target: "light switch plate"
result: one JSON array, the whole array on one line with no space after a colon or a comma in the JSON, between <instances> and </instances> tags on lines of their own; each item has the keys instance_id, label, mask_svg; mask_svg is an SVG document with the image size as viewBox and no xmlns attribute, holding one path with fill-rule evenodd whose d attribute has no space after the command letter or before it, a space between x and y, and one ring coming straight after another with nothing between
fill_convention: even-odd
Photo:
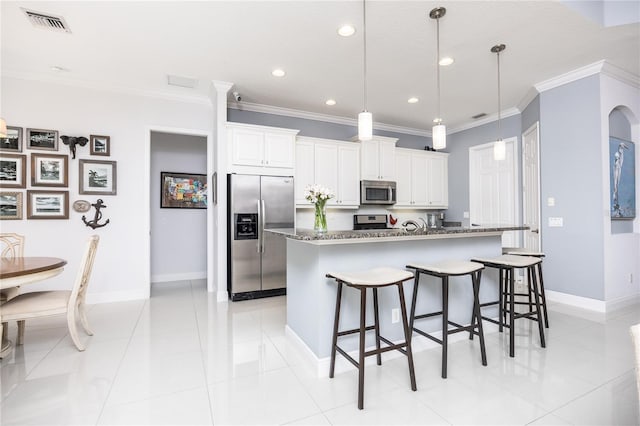
<instances>
[{"instance_id":1,"label":"light switch plate","mask_svg":"<svg viewBox=\"0 0 640 426\"><path fill-rule=\"evenodd\" d=\"M469 217L469 212L465 212L467 211L463 212L463 218L468 219Z\"/></svg>"},{"instance_id":2,"label":"light switch plate","mask_svg":"<svg viewBox=\"0 0 640 426\"><path fill-rule=\"evenodd\" d=\"M550 207L555 206L555 198L553 197L548 197L547 201L547 205Z\"/></svg>"},{"instance_id":3,"label":"light switch plate","mask_svg":"<svg viewBox=\"0 0 640 426\"><path fill-rule=\"evenodd\" d=\"M549 217L548 219L548 223L549 227L563 227L563 217Z\"/></svg>"}]
</instances>

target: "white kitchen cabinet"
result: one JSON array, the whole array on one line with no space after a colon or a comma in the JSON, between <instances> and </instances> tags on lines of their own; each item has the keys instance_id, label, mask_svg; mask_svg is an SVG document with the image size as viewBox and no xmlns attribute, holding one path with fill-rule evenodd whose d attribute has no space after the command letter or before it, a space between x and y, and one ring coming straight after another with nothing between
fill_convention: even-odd
<instances>
[{"instance_id":1,"label":"white kitchen cabinet","mask_svg":"<svg viewBox=\"0 0 640 426\"><path fill-rule=\"evenodd\" d=\"M395 159L397 139L375 136L373 140L360 142L361 146L361 180L374 180L391 181L395 180L396 174L396 163Z\"/></svg>"},{"instance_id":2,"label":"white kitchen cabinet","mask_svg":"<svg viewBox=\"0 0 640 426\"><path fill-rule=\"evenodd\" d=\"M359 206L359 173L360 147L354 143L307 137L298 137L296 144L296 207L313 207L304 197L304 188L310 184L317 184L332 189L336 196L327 202L328 207L348 207L353 208Z\"/></svg>"},{"instance_id":3,"label":"white kitchen cabinet","mask_svg":"<svg viewBox=\"0 0 640 426\"><path fill-rule=\"evenodd\" d=\"M448 159L447 154L429 152L410 149L396 148L396 165L397 201L394 208L418 208L423 209L448 208L448 172L447 165Z\"/></svg>"},{"instance_id":4,"label":"white kitchen cabinet","mask_svg":"<svg viewBox=\"0 0 640 426\"><path fill-rule=\"evenodd\" d=\"M231 172L261 173L266 174L274 173L278 174L291 174L295 165L295 137L298 132L297 130L252 125L240 123L227 123L228 135L230 143L229 152L229 168Z\"/></svg>"}]
</instances>

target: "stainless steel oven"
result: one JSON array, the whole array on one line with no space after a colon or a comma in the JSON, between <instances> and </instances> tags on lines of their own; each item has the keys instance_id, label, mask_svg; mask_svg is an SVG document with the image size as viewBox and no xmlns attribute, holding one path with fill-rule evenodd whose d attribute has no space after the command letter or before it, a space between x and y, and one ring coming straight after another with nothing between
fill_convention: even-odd
<instances>
[{"instance_id":1,"label":"stainless steel oven","mask_svg":"<svg viewBox=\"0 0 640 426\"><path fill-rule=\"evenodd\" d=\"M396 182L392 181L378 181L362 180L360 194L361 194L360 205L392 205L396 203Z\"/></svg>"}]
</instances>

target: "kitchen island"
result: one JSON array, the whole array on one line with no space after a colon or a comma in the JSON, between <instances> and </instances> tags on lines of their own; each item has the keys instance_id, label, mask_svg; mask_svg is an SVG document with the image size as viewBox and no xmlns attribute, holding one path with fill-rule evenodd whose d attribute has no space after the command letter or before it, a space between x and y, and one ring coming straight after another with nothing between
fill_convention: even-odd
<instances>
[{"instance_id":1,"label":"kitchen island","mask_svg":"<svg viewBox=\"0 0 640 426\"><path fill-rule=\"evenodd\" d=\"M528 229L520 226L480 226L482 227L422 229L412 232L399 229L356 231L331 231L318 236L312 230L296 229L268 229L264 231L284 235L287 239L287 333L300 343L317 364L319 375L328 375L328 369L337 285L334 280L324 277L330 272L366 270L382 266L386 266L404 269L407 264L414 263L426 264L443 260L467 260L472 258L497 256L501 254L501 237L503 232ZM469 276L450 278L449 305L449 320L463 324L470 323L472 307L472 288ZM400 307L395 287L379 289L379 302L381 334L391 340L402 340L401 322L392 322L392 311ZM441 286L431 277L423 276L416 311L423 312L441 310ZM357 328L359 321L359 292L347 287L343 292L340 329ZM496 271L484 270L480 290L481 302L497 300L498 278ZM437 317L418 323L427 331L441 330L441 318ZM357 335L341 339L341 346L350 351L357 349ZM404 287L406 300L409 305L414 282L408 281ZM367 307L368 323L373 323L373 310ZM493 312L486 308L482 313L497 317L497 309ZM373 335L368 337L367 346L374 345ZM417 341L414 350L421 346Z\"/></svg>"}]
</instances>

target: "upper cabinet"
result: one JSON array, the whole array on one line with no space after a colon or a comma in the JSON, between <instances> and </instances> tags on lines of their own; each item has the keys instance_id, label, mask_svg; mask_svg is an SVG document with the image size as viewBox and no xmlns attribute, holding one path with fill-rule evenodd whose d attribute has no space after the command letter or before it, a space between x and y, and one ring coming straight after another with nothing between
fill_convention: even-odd
<instances>
[{"instance_id":1,"label":"upper cabinet","mask_svg":"<svg viewBox=\"0 0 640 426\"><path fill-rule=\"evenodd\" d=\"M293 169L295 165L295 138L298 130L287 129L227 122L229 145L229 171L243 173L278 174L293 174Z\"/></svg>"},{"instance_id":2,"label":"upper cabinet","mask_svg":"<svg viewBox=\"0 0 640 426\"><path fill-rule=\"evenodd\" d=\"M304 198L304 190L307 185L318 184L333 190L336 196L327 202L327 206L334 207L354 208L359 206L359 189L360 149L359 145L354 143L307 137L298 137L296 144L295 200L298 207L312 207L311 203Z\"/></svg>"},{"instance_id":3,"label":"upper cabinet","mask_svg":"<svg viewBox=\"0 0 640 426\"><path fill-rule=\"evenodd\" d=\"M443 209L448 207L448 154L423 151L411 149L396 148L396 162L397 202L394 207L399 208Z\"/></svg>"},{"instance_id":4,"label":"upper cabinet","mask_svg":"<svg viewBox=\"0 0 640 426\"><path fill-rule=\"evenodd\" d=\"M374 136L372 140L360 142L361 148L361 180L370 180L393 181L396 177L396 163L395 159L397 139L378 136Z\"/></svg>"}]
</instances>

